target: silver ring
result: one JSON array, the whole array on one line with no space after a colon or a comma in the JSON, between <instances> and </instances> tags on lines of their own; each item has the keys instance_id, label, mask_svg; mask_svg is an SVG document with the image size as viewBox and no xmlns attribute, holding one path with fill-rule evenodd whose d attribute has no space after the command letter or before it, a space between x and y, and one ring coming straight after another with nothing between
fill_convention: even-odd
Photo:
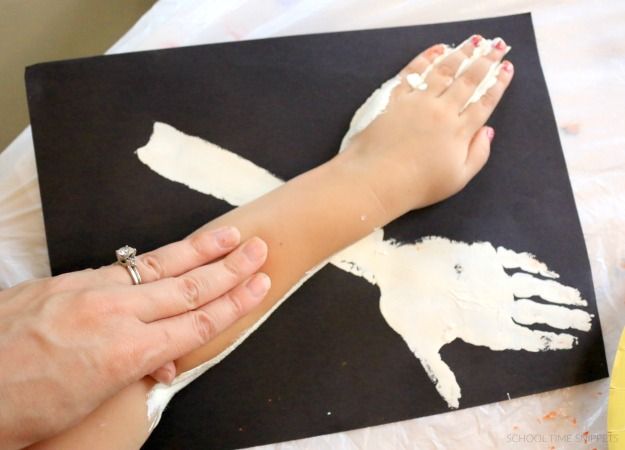
<instances>
[{"instance_id":1,"label":"silver ring","mask_svg":"<svg viewBox=\"0 0 625 450\"><path fill-rule=\"evenodd\" d=\"M131 277L132 281L134 285L138 285L142 283L141 277L138 270L136 266L136 249L131 247L125 244L124 246L116 250L115 255L116 253L117 263L125 267L128 271Z\"/></svg>"}]
</instances>

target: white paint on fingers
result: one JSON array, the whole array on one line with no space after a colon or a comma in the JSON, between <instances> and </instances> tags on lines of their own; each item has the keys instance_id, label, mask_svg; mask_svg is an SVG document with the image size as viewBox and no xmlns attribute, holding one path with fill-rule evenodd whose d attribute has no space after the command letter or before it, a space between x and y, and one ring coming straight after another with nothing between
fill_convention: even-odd
<instances>
[{"instance_id":1,"label":"white paint on fingers","mask_svg":"<svg viewBox=\"0 0 625 450\"><path fill-rule=\"evenodd\" d=\"M582 331L589 331L591 327L591 321L593 316L582 310L578 309L570 309L562 306L541 304L527 299L520 299L514 302L514 306L512 312L512 317L517 323L525 325L541 324L545 324L558 329L576 329Z\"/></svg>"},{"instance_id":2,"label":"white paint on fingers","mask_svg":"<svg viewBox=\"0 0 625 450\"><path fill-rule=\"evenodd\" d=\"M527 272L540 275L549 278L556 278L560 277L557 273L549 270L547 265L537 259L533 254L526 252L522 252L518 253L512 250L507 249L503 247L497 247L497 256L503 267L507 269L520 269Z\"/></svg>"},{"instance_id":3,"label":"white paint on fingers","mask_svg":"<svg viewBox=\"0 0 625 450\"><path fill-rule=\"evenodd\" d=\"M521 350L536 352L572 349L577 343L577 338L567 333L556 333L537 330L533 330L516 324L513 326L509 327L506 333L501 336L502 340L502 349Z\"/></svg>"},{"instance_id":4,"label":"white paint on fingers","mask_svg":"<svg viewBox=\"0 0 625 450\"><path fill-rule=\"evenodd\" d=\"M554 280L548 280L536 278L527 273L517 272L512 275L511 280L513 292L518 297L526 297L539 296L545 300L554 303L568 305L586 306L587 302L581 296L580 292L576 289L562 284Z\"/></svg>"}]
</instances>

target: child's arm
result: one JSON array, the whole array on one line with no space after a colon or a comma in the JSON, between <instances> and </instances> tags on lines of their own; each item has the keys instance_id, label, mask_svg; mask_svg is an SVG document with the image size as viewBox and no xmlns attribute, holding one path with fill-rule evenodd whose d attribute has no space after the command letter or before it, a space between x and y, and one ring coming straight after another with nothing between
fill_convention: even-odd
<instances>
[{"instance_id":1,"label":"child's arm","mask_svg":"<svg viewBox=\"0 0 625 450\"><path fill-rule=\"evenodd\" d=\"M484 99L471 104L463 111L463 107L492 64L503 57L505 45L480 58L453 85L449 83L461 62L473 53L474 45L468 42L458 51L450 54L427 78L428 90L411 90L404 77L409 72L422 73L435 57L441 53L442 47L436 46L420 55L402 72L402 81L392 92L391 100L385 112L352 139L346 150L330 161L290 181L271 192L210 222L206 227L233 225L240 230L243 239L258 235L269 245L269 257L263 269L272 279L271 290L259 307L213 339L208 344L177 361L178 374L218 355L255 322L313 267L340 250L408 211L437 202L457 192L481 169L488 156L491 136L489 129L483 126L512 77L512 70L503 70ZM146 395L153 382L147 378L128 387L95 411L79 425L44 443L37 444L34 448L93 449L136 449L147 439L149 427L146 410Z\"/></svg>"}]
</instances>

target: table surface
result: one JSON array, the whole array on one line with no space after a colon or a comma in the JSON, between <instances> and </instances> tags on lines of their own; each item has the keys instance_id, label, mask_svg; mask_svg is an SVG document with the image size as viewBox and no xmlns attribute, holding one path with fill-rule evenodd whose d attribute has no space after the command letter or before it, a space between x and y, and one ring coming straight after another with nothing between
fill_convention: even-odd
<instances>
[{"instance_id":1,"label":"table surface","mask_svg":"<svg viewBox=\"0 0 625 450\"><path fill-rule=\"evenodd\" d=\"M527 0L466 2L462 0L437 1L357 0L237 0L217 3L199 0L160 0L107 53L113 53L287 35L432 23L532 12L540 55L556 118L590 259L608 362L612 362L625 318L625 141L625 2L614 0L595 2L588 0L535 1ZM583 385L439 415L262 447L266 449L502 449L600 449L607 448L606 421L608 379ZM27 279L49 275L49 269L31 131L27 127L0 156L0 289Z\"/></svg>"}]
</instances>

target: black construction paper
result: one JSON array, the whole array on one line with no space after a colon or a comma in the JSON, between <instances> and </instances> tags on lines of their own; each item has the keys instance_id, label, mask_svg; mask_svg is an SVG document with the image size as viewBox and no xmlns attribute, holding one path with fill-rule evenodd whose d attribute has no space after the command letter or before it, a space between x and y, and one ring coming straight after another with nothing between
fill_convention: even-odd
<instances>
[{"instance_id":1,"label":"black construction paper","mask_svg":"<svg viewBox=\"0 0 625 450\"><path fill-rule=\"evenodd\" d=\"M353 113L369 94L425 47L438 42L459 43L474 32L489 37L502 36L513 48L508 57L515 65L515 79L489 122L497 131L489 164L464 191L443 203L406 215L385 227L385 236L412 243L423 236L436 235L469 242L484 240L515 250L532 252L562 276L559 281L579 289L595 316L590 333L576 333L580 344L571 350L551 352L493 351L456 340L442 349L442 357L454 371L462 388L461 409L603 378L608 375L588 259L538 53L530 14L463 22L299 36L143 52L40 64L27 69L26 80L51 266L54 274L112 262L115 249L127 242L144 251L178 239L232 207L159 176L140 162L133 152L147 142L155 121L163 121L190 135L200 136L238 153L286 180L333 157ZM231 355L175 397L144 449L231 449L353 429L449 411L420 364L379 313L379 289L334 267L326 267L303 286Z\"/></svg>"}]
</instances>

